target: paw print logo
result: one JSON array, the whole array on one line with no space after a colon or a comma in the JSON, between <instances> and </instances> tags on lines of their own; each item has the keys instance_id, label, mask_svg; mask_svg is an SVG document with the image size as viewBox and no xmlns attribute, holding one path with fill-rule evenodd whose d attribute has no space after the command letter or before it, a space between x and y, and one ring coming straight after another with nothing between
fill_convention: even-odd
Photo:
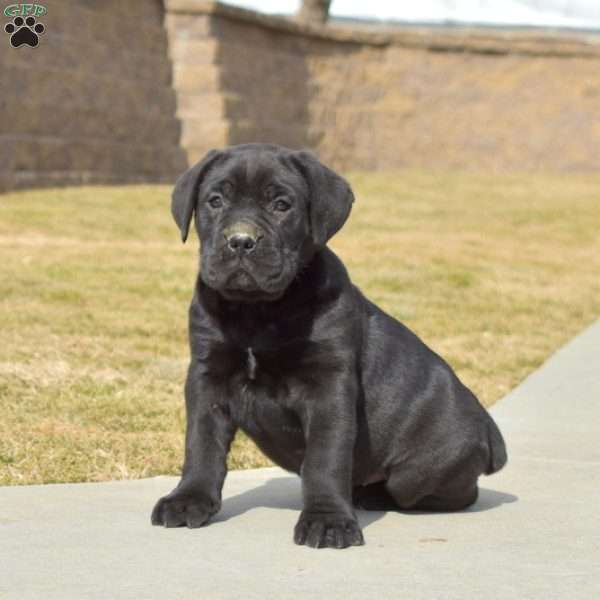
<instances>
[{"instance_id":1,"label":"paw print logo","mask_svg":"<svg viewBox=\"0 0 600 600\"><path fill-rule=\"evenodd\" d=\"M12 22L6 24L4 28L5 32L11 35L10 40L11 45L16 48L23 45L27 45L31 47L36 47L39 42L39 35L43 34L45 30L45 26L41 23L36 23L36 19L31 15L25 19L17 15Z\"/></svg>"}]
</instances>

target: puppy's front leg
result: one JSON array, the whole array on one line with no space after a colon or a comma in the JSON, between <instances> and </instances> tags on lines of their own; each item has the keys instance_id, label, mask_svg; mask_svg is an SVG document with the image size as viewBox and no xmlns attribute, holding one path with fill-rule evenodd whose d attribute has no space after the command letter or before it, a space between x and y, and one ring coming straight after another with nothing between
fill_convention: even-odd
<instances>
[{"instance_id":1,"label":"puppy's front leg","mask_svg":"<svg viewBox=\"0 0 600 600\"><path fill-rule=\"evenodd\" d=\"M153 525L199 527L205 524L211 516L220 510L221 503L221 493L226 473L226 460L228 451L235 432L235 427L227 414L223 411L219 402L218 390L206 378L203 364L193 359L188 371L185 390L187 423L185 449L185 458L181 480L175 489L168 495L160 499L155 506L151 518Z\"/></svg>"},{"instance_id":2,"label":"puppy's front leg","mask_svg":"<svg viewBox=\"0 0 600 600\"><path fill-rule=\"evenodd\" d=\"M306 441L306 449L301 471L304 507L294 531L294 543L317 547L344 548L353 545L362 545L364 540L351 503L353 453L356 434L356 403L357 385L352 374L332 380L323 387L324 396L312 398L303 422Z\"/></svg>"}]
</instances>

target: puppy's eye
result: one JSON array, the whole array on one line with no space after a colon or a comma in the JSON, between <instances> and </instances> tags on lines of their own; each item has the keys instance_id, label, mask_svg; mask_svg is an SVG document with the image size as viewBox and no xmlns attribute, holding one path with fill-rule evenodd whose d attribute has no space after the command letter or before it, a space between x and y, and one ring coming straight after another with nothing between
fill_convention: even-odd
<instances>
[{"instance_id":1,"label":"puppy's eye","mask_svg":"<svg viewBox=\"0 0 600 600\"><path fill-rule=\"evenodd\" d=\"M282 198L277 198L273 206L275 211L284 212L291 208L291 204L286 200Z\"/></svg>"},{"instance_id":2,"label":"puppy's eye","mask_svg":"<svg viewBox=\"0 0 600 600\"><path fill-rule=\"evenodd\" d=\"M210 197L209 196L208 203L210 207L216 209L222 207L223 203L222 197L218 195L214 195Z\"/></svg>"}]
</instances>

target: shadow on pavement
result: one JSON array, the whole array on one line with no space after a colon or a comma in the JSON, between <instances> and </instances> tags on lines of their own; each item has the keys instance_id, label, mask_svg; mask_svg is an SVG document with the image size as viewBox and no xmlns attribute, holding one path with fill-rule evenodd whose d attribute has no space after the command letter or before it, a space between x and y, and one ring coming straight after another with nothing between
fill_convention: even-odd
<instances>
[{"instance_id":1,"label":"shadow on pavement","mask_svg":"<svg viewBox=\"0 0 600 600\"><path fill-rule=\"evenodd\" d=\"M512 494L507 493L480 487L479 490L479 497L475 504L465 510L465 512L480 512L496 508L501 505L511 503L518 501L518 497Z\"/></svg>"},{"instance_id":2,"label":"shadow on pavement","mask_svg":"<svg viewBox=\"0 0 600 600\"><path fill-rule=\"evenodd\" d=\"M299 477L293 476L272 478L260 486L226 499L223 502L221 510L211 522L219 523L258 507L262 507L292 510L298 512L302 510L301 482ZM495 509L503 504L515 502L519 499L511 494L485 488L480 488L479 497L476 503L462 512L466 513L479 512ZM386 512L380 511L371 511L357 510L357 516L362 527L366 527L384 516ZM443 514L428 511L399 511L407 515L424 515Z\"/></svg>"}]
</instances>

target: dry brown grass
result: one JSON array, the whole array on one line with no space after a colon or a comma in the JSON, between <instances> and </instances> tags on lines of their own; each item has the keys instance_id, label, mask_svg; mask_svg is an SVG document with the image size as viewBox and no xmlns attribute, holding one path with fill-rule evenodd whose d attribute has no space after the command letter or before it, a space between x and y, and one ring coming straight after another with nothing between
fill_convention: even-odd
<instances>
[{"instance_id":1,"label":"dry brown grass","mask_svg":"<svg viewBox=\"0 0 600 600\"><path fill-rule=\"evenodd\" d=\"M76 188L0 195L0 484L14 484L138 477L177 472L181 465L184 421L182 390L187 358L186 314L197 261L194 243L181 247L168 210L169 189L161 185L112 188ZM412 328L455 367L462 378L488 406L507 392L567 339L600 315L600 177L585 176L440 174L409 172L353 176L357 202L349 225L331 243L345 261L355 282L373 299ZM229 467L240 468L268 464L245 436L237 436Z\"/></svg>"}]
</instances>

